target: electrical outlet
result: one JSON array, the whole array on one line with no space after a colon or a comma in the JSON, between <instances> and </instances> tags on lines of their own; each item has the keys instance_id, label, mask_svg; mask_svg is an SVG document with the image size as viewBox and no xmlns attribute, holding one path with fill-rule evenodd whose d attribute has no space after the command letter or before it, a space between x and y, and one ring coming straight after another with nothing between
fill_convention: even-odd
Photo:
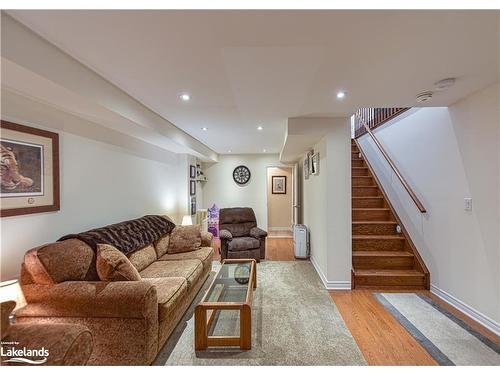
<instances>
[{"instance_id":1,"label":"electrical outlet","mask_svg":"<svg viewBox=\"0 0 500 375\"><path fill-rule=\"evenodd\" d=\"M464 210L468 211L472 211L472 198L464 198Z\"/></svg>"}]
</instances>

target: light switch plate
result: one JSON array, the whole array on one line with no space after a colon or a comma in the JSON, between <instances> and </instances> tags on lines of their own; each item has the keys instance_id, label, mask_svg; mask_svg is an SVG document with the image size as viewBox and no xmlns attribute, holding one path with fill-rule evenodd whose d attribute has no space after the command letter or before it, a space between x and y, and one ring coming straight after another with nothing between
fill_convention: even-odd
<instances>
[{"instance_id":1,"label":"light switch plate","mask_svg":"<svg viewBox=\"0 0 500 375\"><path fill-rule=\"evenodd\" d=\"M464 198L464 210L468 211L472 211L472 198Z\"/></svg>"}]
</instances>

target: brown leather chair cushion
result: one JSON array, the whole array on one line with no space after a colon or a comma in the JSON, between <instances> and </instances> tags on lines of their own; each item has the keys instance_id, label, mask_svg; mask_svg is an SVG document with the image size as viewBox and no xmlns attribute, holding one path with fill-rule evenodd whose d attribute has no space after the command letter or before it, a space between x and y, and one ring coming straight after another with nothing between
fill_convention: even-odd
<instances>
[{"instance_id":1,"label":"brown leather chair cushion","mask_svg":"<svg viewBox=\"0 0 500 375\"><path fill-rule=\"evenodd\" d=\"M228 243L228 250L231 251L237 251L255 249L260 247L260 242L258 239L251 237L236 237L238 238L233 238L233 240Z\"/></svg>"},{"instance_id":2,"label":"brown leather chair cushion","mask_svg":"<svg viewBox=\"0 0 500 375\"><path fill-rule=\"evenodd\" d=\"M241 208L224 208L220 210L219 225L221 230L224 229L229 230L234 237L240 237L249 236L252 228L257 226L256 219L253 209L249 208Z\"/></svg>"}]
</instances>

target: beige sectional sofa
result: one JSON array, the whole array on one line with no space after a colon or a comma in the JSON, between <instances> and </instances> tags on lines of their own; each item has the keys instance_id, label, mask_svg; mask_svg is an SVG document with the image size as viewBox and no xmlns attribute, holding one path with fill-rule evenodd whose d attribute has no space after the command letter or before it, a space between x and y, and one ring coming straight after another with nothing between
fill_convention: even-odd
<instances>
[{"instance_id":1,"label":"beige sectional sofa","mask_svg":"<svg viewBox=\"0 0 500 375\"><path fill-rule=\"evenodd\" d=\"M213 255L210 233L203 233L201 247L193 251L168 253L168 235L160 240L132 253L128 257L141 276L141 281L100 281L96 268L95 251L79 239L70 239L34 248L26 253L21 273L21 283L28 305L17 313L18 323L66 323L79 324L88 328L92 334L94 347L88 363L92 365L144 365L152 362L200 289L210 272Z\"/></svg>"}]
</instances>

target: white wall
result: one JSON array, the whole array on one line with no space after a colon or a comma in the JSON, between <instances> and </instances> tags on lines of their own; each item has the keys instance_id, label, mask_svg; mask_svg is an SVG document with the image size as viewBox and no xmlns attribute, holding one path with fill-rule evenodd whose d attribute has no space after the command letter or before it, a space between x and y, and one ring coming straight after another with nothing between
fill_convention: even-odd
<instances>
[{"instance_id":1,"label":"white wall","mask_svg":"<svg viewBox=\"0 0 500 375\"><path fill-rule=\"evenodd\" d=\"M350 164L351 160L350 133L350 121L346 118L332 118L328 133L313 147L315 152L320 152L320 175L311 175L308 180L305 180L302 173L302 190L303 222L310 229L311 251L311 260L327 288L334 289L350 289L350 275L352 262L351 239L351 191Z\"/></svg>"},{"instance_id":2,"label":"white wall","mask_svg":"<svg viewBox=\"0 0 500 375\"><path fill-rule=\"evenodd\" d=\"M241 155L220 155L218 163L214 164L204 164L204 172L208 180L203 187L203 200L204 208L210 207L215 203L219 208L234 207L249 207L253 208L257 218L258 227L267 230L267 200L266 196L267 180L267 167L282 165L277 154L243 154ZM235 167L240 165L245 165L250 169L251 175L250 182L244 186L240 186L233 181L233 171Z\"/></svg>"},{"instance_id":3,"label":"white wall","mask_svg":"<svg viewBox=\"0 0 500 375\"><path fill-rule=\"evenodd\" d=\"M431 284L434 291L446 293L477 312L487 320L500 321L500 305L499 268L500 261L499 224L500 211L499 146L498 86L494 85L474 94L446 108L431 108L419 109L399 121L377 129L375 133L423 203L429 213L421 214L417 209L367 136L361 138L361 144L397 211L404 223L431 273ZM473 212L464 211L464 200L467 196L473 198Z\"/></svg>"},{"instance_id":4,"label":"white wall","mask_svg":"<svg viewBox=\"0 0 500 375\"><path fill-rule=\"evenodd\" d=\"M326 202L328 194L327 187L327 179L328 163L326 138L324 138L312 148L320 154L320 171L319 175L312 175L306 180L302 172L302 195L303 223L309 228L311 259L322 279L326 279L328 272L328 208ZM302 166L304 161L302 158L301 164Z\"/></svg>"},{"instance_id":5,"label":"white wall","mask_svg":"<svg viewBox=\"0 0 500 375\"><path fill-rule=\"evenodd\" d=\"M57 212L7 217L1 219L1 280L18 277L24 253L31 248L49 242L53 242L63 235L149 214L167 214L177 221L182 217L187 190L184 176L187 176L187 155L167 152L149 154L153 147L133 141L127 144L125 135L115 134L114 142L126 144L134 149L101 142L60 130L65 128L71 131L77 123L83 131L90 132L95 124L84 122L76 117L63 114L49 107L23 107L24 102L17 102L20 106L11 105L2 107L2 119L59 132L60 142L60 166L61 210ZM57 128L47 126L51 121ZM141 157L141 151L146 156Z\"/></svg>"}]
</instances>

